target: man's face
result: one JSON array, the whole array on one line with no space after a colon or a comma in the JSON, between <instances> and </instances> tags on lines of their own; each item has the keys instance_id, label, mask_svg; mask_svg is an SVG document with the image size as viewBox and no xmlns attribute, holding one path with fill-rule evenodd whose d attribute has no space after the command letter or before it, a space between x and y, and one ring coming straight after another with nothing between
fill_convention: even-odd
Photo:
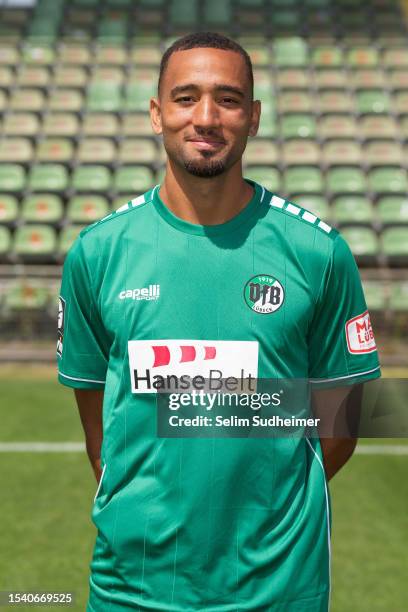
<instances>
[{"instance_id":1,"label":"man's face","mask_svg":"<svg viewBox=\"0 0 408 612\"><path fill-rule=\"evenodd\" d=\"M171 55L162 79L159 101L151 102L152 120L153 129L158 134L162 133L164 146L170 160L193 175L208 178L219 175L229 169L241 158L246 146L248 136L256 134L259 122L260 102L252 103L249 77L244 59L238 52L209 48L196 48L177 52Z\"/></svg>"}]
</instances>

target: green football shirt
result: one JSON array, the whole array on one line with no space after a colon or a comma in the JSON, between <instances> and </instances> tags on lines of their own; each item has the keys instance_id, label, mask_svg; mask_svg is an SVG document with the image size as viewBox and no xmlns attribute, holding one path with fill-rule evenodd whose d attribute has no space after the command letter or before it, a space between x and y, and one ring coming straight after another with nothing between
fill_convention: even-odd
<instances>
[{"instance_id":1,"label":"green football shirt","mask_svg":"<svg viewBox=\"0 0 408 612\"><path fill-rule=\"evenodd\" d=\"M67 256L64 267L59 308L57 353L60 383L76 388L104 389L102 462L103 474L93 503L92 518L98 530L91 566L88 612L136 610L162 612L204 611L209 612L327 612L330 593L330 503L318 437L158 437L157 416L160 381L172 376L196 378L249 376L268 379L307 379L334 386L366 381L381 375L377 352L358 272L353 256L340 234L307 210L268 191L260 184L245 178L254 189L253 197L242 211L226 223L209 226L194 225L175 216L161 200L159 184L81 232Z\"/></svg>"}]
</instances>

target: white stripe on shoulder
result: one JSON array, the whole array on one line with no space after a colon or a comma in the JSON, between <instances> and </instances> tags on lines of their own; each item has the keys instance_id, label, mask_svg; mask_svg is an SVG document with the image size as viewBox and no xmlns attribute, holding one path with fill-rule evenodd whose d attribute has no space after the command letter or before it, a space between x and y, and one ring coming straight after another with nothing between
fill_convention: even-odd
<instances>
[{"instance_id":1,"label":"white stripe on shoulder","mask_svg":"<svg viewBox=\"0 0 408 612\"><path fill-rule=\"evenodd\" d=\"M285 201L286 200L276 195L274 195L271 199L269 204L274 207L282 209L284 205Z\"/></svg>"},{"instance_id":2,"label":"white stripe on shoulder","mask_svg":"<svg viewBox=\"0 0 408 612\"><path fill-rule=\"evenodd\" d=\"M121 206L117 209L116 208L116 213L119 213L125 211L127 208L128 210L128 203L125 204Z\"/></svg>"},{"instance_id":3,"label":"white stripe on shoulder","mask_svg":"<svg viewBox=\"0 0 408 612\"><path fill-rule=\"evenodd\" d=\"M135 207L145 202L145 198L144 194L141 195L131 200L131 203L132 207Z\"/></svg>"}]
</instances>

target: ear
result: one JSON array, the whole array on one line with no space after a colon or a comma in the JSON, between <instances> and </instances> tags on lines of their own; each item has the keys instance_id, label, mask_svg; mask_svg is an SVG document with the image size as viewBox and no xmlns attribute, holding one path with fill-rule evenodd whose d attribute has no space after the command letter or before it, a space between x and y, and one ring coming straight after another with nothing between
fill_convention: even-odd
<instances>
[{"instance_id":1,"label":"ear","mask_svg":"<svg viewBox=\"0 0 408 612\"><path fill-rule=\"evenodd\" d=\"M155 134L158 135L162 134L161 111L160 102L158 98L154 97L150 99L150 116L152 128Z\"/></svg>"},{"instance_id":2,"label":"ear","mask_svg":"<svg viewBox=\"0 0 408 612\"><path fill-rule=\"evenodd\" d=\"M251 123L249 131L249 136L253 137L257 134L259 126L261 110L261 104L260 100L254 100L252 104L252 112Z\"/></svg>"}]
</instances>

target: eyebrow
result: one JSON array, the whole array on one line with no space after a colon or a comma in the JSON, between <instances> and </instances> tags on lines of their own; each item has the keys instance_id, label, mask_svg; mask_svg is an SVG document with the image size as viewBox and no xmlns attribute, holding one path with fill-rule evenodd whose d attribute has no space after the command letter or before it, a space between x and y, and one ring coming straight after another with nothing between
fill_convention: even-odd
<instances>
[{"instance_id":1,"label":"eyebrow","mask_svg":"<svg viewBox=\"0 0 408 612\"><path fill-rule=\"evenodd\" d=\"M219 84L214 87L215 91L226 91L232 93L234 93L242 98L246 97L244 93L240 88L225 84ZM173 98L177 96L178 94L183 93L189 90L196 90L200 88L192 83L183 85L177 86L171 89L170 96Z\"/></svg>"}]
</instances>

